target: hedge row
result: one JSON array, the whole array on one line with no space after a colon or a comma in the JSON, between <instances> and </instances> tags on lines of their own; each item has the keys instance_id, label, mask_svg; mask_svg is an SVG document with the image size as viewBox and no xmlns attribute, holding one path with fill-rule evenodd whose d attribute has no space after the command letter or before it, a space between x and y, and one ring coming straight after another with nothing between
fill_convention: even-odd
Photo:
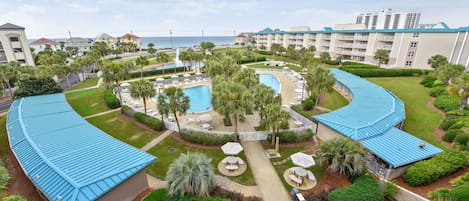
<instances>
[{"instance_id":1,"label":"hedge row","mask_svg":"<svg viewBox=\"0 0 469 201\"><path fill-rule=\"evenodd\" d=\"M384 199L383 193L381 191L379 185L374 177L369 175L363 175L355 180L352 185L332 191L329 195L328 200L331 201L340 201L344 200L351 201L383 201Z\"/></svg>"},{"instance_id":2,"label":"hedge row","mask_svg":"<svg viewBox=\"0 0 469 201\"><path fill-rule=\"evenodd\" d=\"M144 71L143 73L143 77L158 75L162 75L163 73L163 69L155 69L157 70ZM177 68L164 69L164 72L167 73L174 73L175 71L178 72L184 72L186 67L175 67ZM137 78L141 76L140 72L132 72L134 73L130 73L130 77L133 78Z\"/></svg>"},{"instance_id":3,"label":"hedge row","mask_svg":"<svg viewBox=\"0 0 469 201\"><path fill-rule=\"evenodd\" d=\"M442 96L437 97L434 103L435 107L436 107L445 111L446 112L458 109L460 105L460 101L458 97L454 96L444 95L440 95Z\"/></svg>"},{"instance_id":4,"label":"hedge row","mask_svg":"<svg viewBox=\"0 0 469 201\"><path fill-rule=\"evenodd\" d=\"M353 62L347 61L349 62L344 62L342 65L342 67L347 68L359 68L363 69L367 68L365 69L375 68L379 68L379 67L374 65L361 63L357 62Z\"/></svg>"},{"instance_id":5,"label":"hedge row","mask_svg":"<svg viewBox=\"0 0 469 201\"><path fill-rule=\"evenodd\" d=\"M152 117L140 112L135 112L134 117L136 120L148 126L154 130L158 131L162 131L164 128L164 124L161 120Z\"/></svg>"},{"instance_id":6,"label":"hedge row","mask_svg":"<svg viewBox=\"0 0 469 201\"><path fill-rule=\"evenodd\" d=\"M448 93L446 92L446 88L443 86L438 86L431 88L429 94L431 95L429 96L437 97L443 95L447 95Z\"/></svg>"},{"instance_id":7,"label":"hedge row","mask_svg":"<svg viewBox=\"0 0 469 201\"><path fill-rule=\"evenodd\" d=\"M113 92L113 89L111 88L107 88L104 92L104 100L108 108L113 109L120 107L120 102L116 97Z\"/></svg>"},{"instance_id":8,"label":"hedge row","mask_svg":"<svg viewBox=\"0 0 469 201\"><path fill-rule=\"evenodd\" d=\"M344 67L340 67L339 69L356 75L362 77L391 77L412 76L417 76L426 74L429 71L417 69L384 69L378 68L374 69L370 68L356 68Z\"/></svg>"},{"instance_id":9,"label":"hedge row","mask_svg":"<svg viewBox=\"0 0 469 201\"><path fill-rule=\"evenodd\" d=\"M420 83L421 84L425 87L428 87L429 88L433 86L434 81L438 80L433 76L427 75L426 75Z\"/></svg>"},{"instance_id":10,"label":"hedge row","mask_svg":"<svg viewBox=\"0 0 469 201\"><path fill-rule=\"evenodd\" d=\"M263 55L272 55L272 52L270 51L261 51L263 50L259 51L256 53Z\"/></svg>"},{"instance_id":11,"label":"hedge row","mask_svg":"<svg viewBox=\"0 0 469 201\"><path fill-rule=\"evenodd\" d=\"M443 176L447 175L456 171L462 167L467 163L467 159L463 152L452 151L448 150L428 160L421 161L414 164L407 169L404 174L403 177L406 183L407 183L411 186L419 186L429 184L435 181L439 178Z\"/></svg>"},{"instance_id":12,"label":"hedge row","mask_svg":"<svg viewBox=\"0 0 469 201\"><path fill-rule=\"evenodd\" d=\"M234 141L234 137L233 135L213 134L200 132L196 132L188 131L186 129L186 131L182 131L178 134L182 137L181 138L187 141L199 144L212 145L219 145L224 144L228 142Z\"/></svg>"},{"instance_id":13,"label":"hedge row","mask_svg":"<svg viewBox=\"0 0 469 201\"><path fill-rule=\"evenodd\" d=\"M448 130L442 137L443 140L447 142L452 143L458 134L460 134L462 131L458 129L454 129L452 130Z\"/></svg>"},{"instance_id":14,"label":"hedge row","mask_svg":"<svg viewBox=\"0 0 469 201\"><path fill-rule=\"evenodd\" d=\"M339 61L335 60L329 60L325 62L326 64L331 65L339 65Z\"/></svg>"},{"instance_id":15,"label":"hedge row","mask_svg":"<svg viewBox=\"0 0 469 201\"><path fill-rule=\"evenodd\" d=\"M278 135L280 143L289 143L304 142L310 140L313 135L313 133L311 129L307 129L306 131L302 133L298 133L293 131L283 131L278 133ZM271 141L272 137L271 133L270 135L269 133L267 141Z\"/></svg>"},{"instance_id":16,"label":"hedge row","mask_svg":"<svg viewBox=\"0 0 469 201\"><path fill-rule=\"evenodd\" d=\"M239 61L240 64L243 64L255 62L259 62L266 61L266 57L250 57L248 58L244 58Z\"/></svg>"}]
</instances>

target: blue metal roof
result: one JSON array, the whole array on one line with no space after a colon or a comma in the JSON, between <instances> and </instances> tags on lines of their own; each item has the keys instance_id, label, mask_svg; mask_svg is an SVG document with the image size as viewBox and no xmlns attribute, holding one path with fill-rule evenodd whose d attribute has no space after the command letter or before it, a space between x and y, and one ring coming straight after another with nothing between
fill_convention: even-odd
<instances>
[{"instance_id":1,"label":"blue metal roof","mask_svg":"<svg viewBox=\"0 0 469 201\"><path fill-rule=\"evenodd\" d=\"M74 111L68 104L63 93L22 98L14 101L8 113L7 128L11 149L18 160L25 173L44 195L50 200L96 200L153 162L156 158L116 139L91 125Z\"/></svg>"},{"instance_id":2,"label":"blue metal roof","mask_svg":"<svg viewBox=\"0 0 469 201\"><path fill-rule=\"evenodd\" d=\"M469 27L451 28L447 26L444 22L442 22L443 28L416 29L368 29L346 30L335 30L330 27L326 27L322 30L299 31L272 31L272 29L268 28L265 29L256 33L261 35L264 34L304 34L327 33L415 33L448 33L465 31L469 31Z\"/></svg>"},{"instance_id":3,"label":"blue metal roof","mask_svg":"<svg viewBox=\"0 0 469 201\"><path fill-rule=\"evenodd\" d=\"M341 134L354 140L362 141L367 149L374 153L392 166L397 167L414 162L421 159L430 157L442 151L426 142L432 148L424 149L419 149L415 152L415 147L419 147L421 140L403 131L396 131L395 126L405 119L405 114L404 105L397 97L387 90L355 75L336 69L330 69L337 81L347 88L351 92L352 100L348 105L337 110L324 114L313 116L314 119L336 131ZM395 150L403 150L399 153Z\"/></svg>"}]
</instances>

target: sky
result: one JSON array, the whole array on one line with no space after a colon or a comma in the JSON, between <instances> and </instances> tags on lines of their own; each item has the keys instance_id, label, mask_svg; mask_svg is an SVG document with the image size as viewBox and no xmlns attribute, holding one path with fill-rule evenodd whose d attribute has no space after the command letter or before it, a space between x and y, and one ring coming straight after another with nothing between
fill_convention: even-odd
<instances>
[{"instance_id":1,"label":"sky","mask_svg":"<svg viewBox=\"0 0 469 201\"><path fill-rule=\"evenodd\" d=\"M236 33L243 32L256 32L266 27L277 28L287 31L290 26L309 26L313 29L319 29L336 24L351 23L355 22L356 15L362 12L377 12L383 8L391 8L395 11L418 11L422 13L420 23L433 23L442 21L453 27L469 26L467 11L469 7L469 0L313 0L290 0L286 1L264 0L82 0L78 1L64 0L0 0L0 24L8 22L25 27L28 38L32 39L41 37L54 38L61 38L68 37L68 30L73 36L86 37L94 37L104 32L116 37L131 31L138 36L168 36L171 29L174 36L202 36L202 29L205 36L232 36Z\"/></svg>"}]
</instances>

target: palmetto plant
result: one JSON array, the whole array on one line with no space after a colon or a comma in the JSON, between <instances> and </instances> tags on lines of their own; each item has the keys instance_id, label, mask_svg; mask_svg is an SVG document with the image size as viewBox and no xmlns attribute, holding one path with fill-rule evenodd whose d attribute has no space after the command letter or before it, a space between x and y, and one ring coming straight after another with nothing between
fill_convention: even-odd
<instances>
[{"instance_id":1,"label":"palmetto plant","mask_svg":"<svg viewBox=\"0 0 469 201\"><path fill-rule=\"evenodd\" d=\"M319 163L328 165L328 169L334 172L339 172L340 174L353 175L357 175L363 173L367 168L364 159L366 152L362 145L358 142L353 141L347 138L336 138L322 143L316 151L316 155Z\"/></svg>"},{"instance_id":2,"label":"palmetto plant","mask_svg":"<svg viewBox=\"0 0 469 201\"><path fill-rule=\"evenodd\" d=\"M264 110L265 120L264 118L265 125L267 129L271 128L272 130L272 146L275 142L275 138L282 124L282 123L286 122L290 118L290 114L286 111L282 110L279 104L275 103L271 103L271 104L266 105Z\"/></svg>"},{"instance_id":3,"label":"palmetto plant","mask_svg":"<svg viewBox=\"0 0 469 201\"><path fill-rule=\"evenodd\" d=\"M146 108L147 99L152 97L155 96L156 92L151 83L148 81L142 79L133 83L130 90L130 94L132 98L142 98L144 107L144 113L147 114L147 106Z\"/></svg>"},{"instance_id":4,"label":"palmetto plant","mask_svg":"<svg viewBox=\"0 0 469 201\"><path fill-rule=\"evenodd\" d=\"M309 69L306 75L305 76L306 82L307 80L306 86L306 90L310 96L313 92L317 92L318 96L316 101L316 105L320 104L319 103L319 99L322 94L326 92L330 92L334 89L333 88L335 81L335 77L331 74L329 70L322 67L314 67L316 68Z\"/></svg>"},{"instance_id":5,"label":"palmetto plant","mask_svg":"<svg viewBox=\"0 0 469 201\"><path fill-rule=\"evenodd\" d=\"M158 104L158 108L163 108L160 111L163 115L165 111L165 115L168 116L168 113L172 113L176 121L178 129L178 133L180 130L180 126L177 114L181 115L186 114L186 113L189 108L190 101L188 96L186 96L181 88L171 87L167 87L163 92L158 99L159 103Z\"/></svg>"},{"instance_id":6,"label":"palmetto plant","mask_svg":"<svg viewBox=\"0 0 469 201\"><path fill-rule=\"evenodd\" d=\"M180 196L187 195L199 197L209 197L210 193L215 187L215 177L214 172L211 165L211 159L207 158L205 155L197 153L188 153L186 154L181 154L170 166L166 176L168 192L169 196Z\"/></svg>"}]
</instances>

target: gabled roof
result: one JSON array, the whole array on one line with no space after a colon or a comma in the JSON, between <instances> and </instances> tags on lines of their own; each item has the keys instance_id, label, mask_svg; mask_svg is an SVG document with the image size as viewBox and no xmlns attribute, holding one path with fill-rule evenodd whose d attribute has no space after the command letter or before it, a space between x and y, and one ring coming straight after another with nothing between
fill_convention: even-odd
<instances>
[{"instance_id":1,"label":"gabled roof","mask_svg":"<svg viewBox=\"0 0 469 201\"><path fill-rule=\"evenodd\" d=\"M258 32L259 33L264 34L273 33L274 31L270 28L268 27L264 29L263 30Z\"/></svg>"},{"instance_id":2,"label":"gabled roof","mask_svg":"<svg viewBox=\"0 0 469 201\"><path fill-rule=\"evenodd\" d=\"M127 33L123 35L119 38L126 39L131 38L132 39L136 39L141 38L137 36L129 33Z\"/></svg>"},{"instance_id":3,"label":"gabled roof","mask_svg":"<svg viewBox=\"0 0 469 201\"><path fill-rule=\"evenodd\" d=\"M114 38L110 35L105 33L103 33L99 35L95 38L101 39Z\"/></svg>"},{"instance_id":4,"label":"gabled roof","mask_svg":"<svg viewBox=\"0 0 469 201\"><path fill-rule=\"evenodd\" d=\"M31 45L56 45L60 43L44 38L41 38L31 43Z\"/></svg>"},{"instance_id":5,"label":"gabled roof","mask_svg":"<svg viewBox=\"0 0 469 201\"><path fill-rule=\"evenodd\" d=\"M7 23L2 25L1 24L0 29L20 29L24 30L25 28L20 26L9 23Z\"/></svg>"},{"instance_id":6,"label":"gabled roof","mask_svg":"<svg viewBox=\"0 0 469 201\"><path fill-rule=\"evenodd\" d=\"M405 119L405 114L404 105L397 97L387 90L355 75L336 69L330 69L336 80L350 91L352 100L348 105L334 111L324 114L313 116L314 119L334 130L340 134L355 141L361 141L368 150L390 164L394 168L409 164L424 159L431 157L443 151L435 146L394 127ZM420 142L427 143L423 149L419 147Z\"/></svg>"},{"instance_id":7,"label":"gabled roof","mask_svg":"<svg viewBox=\"0 0 469 201\"><path fill-rule=\"evenodd\" d=\"M78 200L82 201L96 200L153 162L155 157L117 140L90 124L75 112L68 104L63 93L22 98L14 101L8 113L7 128L10 146L25 173L44 195L50 200Z\"/></svg>"}]
</instances>

